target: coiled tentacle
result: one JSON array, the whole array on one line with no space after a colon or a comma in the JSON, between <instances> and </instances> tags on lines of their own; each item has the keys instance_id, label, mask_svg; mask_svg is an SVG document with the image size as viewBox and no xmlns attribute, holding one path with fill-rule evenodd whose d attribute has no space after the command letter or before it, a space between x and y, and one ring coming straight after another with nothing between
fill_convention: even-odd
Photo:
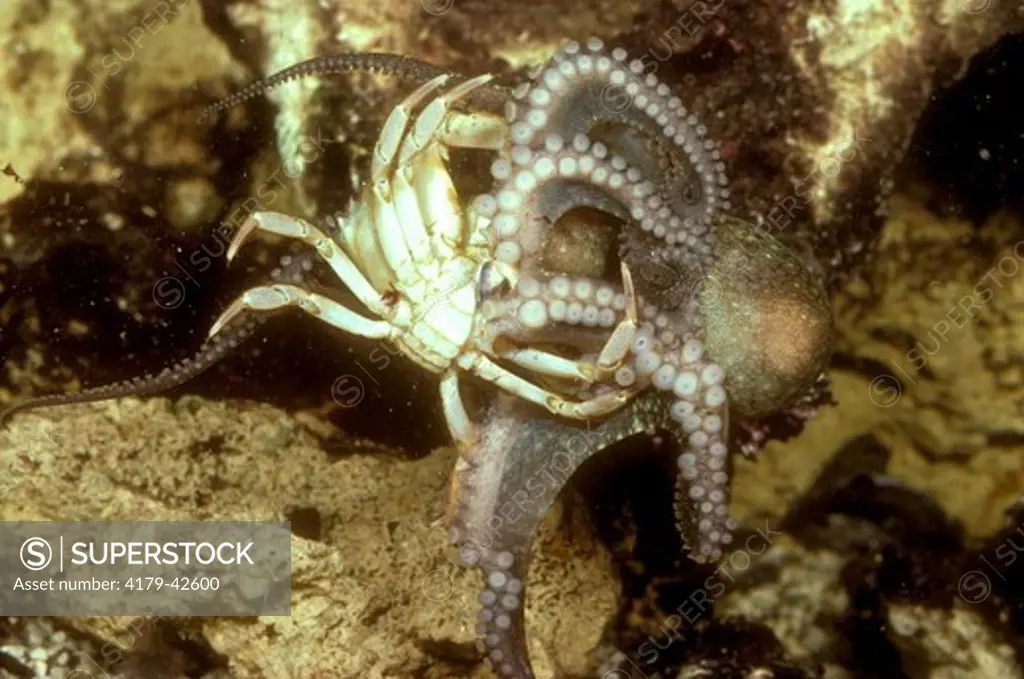
<instances>
[{"instance_id":1,"label":"coiled tentacle","mask_svg":"<svg viewBox=\"0 0 1024 679\"><path fill-rule=\"evenodd\" d=\"M512 159L522 165L531 161L529 151L539 149L553 137L569 142L579 135L604 142L669 196L664 206L680 221L659 236L671 245L676 237L682 242L695 234L713 247L713 225L723 210L729 209L727 182L720 154L712 140L706 138L707 130L653 74L643 75L644 65L638 58L631 61L621 47L606 54L602 40L591 38L582 46L573 40L558 50L533 83L516 91L519 102L508 107ZM680 175L685 175L694 181L681 185Z\"/></svg>"},{"instance_id":2,"label":"coiled tentacle","mask_svg":"<svg viewBox=\"0 0 1024 679\"><path fill-rule=\"evenodd\" d=\"M711 264L713 240L708 238L706 228L686 225L686 219L675 214L669 207L671 199L621 156L610 155L602 142L593 143L581 133L567 141L558 135L550 135L538 151L514 146L510 161L501 157L492 164L492 174L497 181L494 193L478 196L473 207L479 214L492 219L497 259L534 271L539 266L536 256L548 238L551 224L572 208L584 206L604 211L631 222L632 226L663 240L680 258L696 270L705 271Z\"/></svg>"}]
</instances>

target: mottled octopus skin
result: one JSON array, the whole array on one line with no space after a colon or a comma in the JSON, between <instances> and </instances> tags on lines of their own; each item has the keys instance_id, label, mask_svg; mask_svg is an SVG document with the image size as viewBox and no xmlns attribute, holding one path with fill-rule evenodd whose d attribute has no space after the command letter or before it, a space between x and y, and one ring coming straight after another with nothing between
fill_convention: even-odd
<instances>
[{"instance_id":1,"label":"mottled octopus skin","mask_svg":"<svg viewBox=\"0 0 1024 679\"><path fill-rule=\"evenodd\" d=\"M824 282L792 252L770 235L741 220L727 219L717 229L720 253L698 291L705 329L705 338L714 360L724 368L732 413L742 417L761 417L793 404L817 379L830 357L835 331L830 301L824 289Z\"/></svg>"},{"instance_id":2,"label":"mottled octopus skin","mask_svg":"<svg viewBox=\"0 0 1024 679\"><path fill-rule=\"evenodd\" d=\"M510 125L508 153L493 163L494 190L473 202L477 211L493 218L497 256L520 267L524 275L508 297L494 300L496 325L521 312L530 322L496 329L522 341L555 341L593 348L625 309L620 286L601 279L602 271L551 271L542 253L554 222L579 206L601 210L622 220L620 255L632 270L645 322L633 343L632 360L615 377L619 384L641 380L655 386L603 421L584 424L556 419L513 398L500 394L485 417L477 443L461 455L452 479L450 534L465 562L480 567L485 577L478 628L481 651L499 675L508 679L533 678L525 643L522 614L531 545L541 518L576 469L593 454L630 436L663 432L678 445L679 473L675 509L683 539L696 560L715 559L730 542L735 522L728 517L730 462L727 448L729 416L758 416L797 403L813 404L806 392L819 376L831 349L832 317L820 282L784 247L747 224L723 218L729 198L721 159L705 128L670 91L619 48L606 53L600 40L565 44L529 83L512 93L490 86L469 102L470 108L505 106ZM277 73L206 109L204 117L240 103L292 78L354 70L384 72L421 82L448 70L386 53L319 57ZM164 376L74 395L24 403L9 410L155 391L182 383L227 353L204 345L197 362ZM742 451L748 454L763 442L762 427L752 430ZM512 501L522 511L518 521L506 521L500 511ZM546 474L542 494L532 481ZM253 327L241 326L236 337L244 339ZM547 471L558 460L558 480ZM801 405L801 418L813 410Z\"/></svg>"},{"instance_id":3,"label":"mottled octopus skin","mask_svg":"<svg viewBox=\"0 0 1024 679\"><path fill-rule=\"evenodd\" d=\"M594 427L549 416L516 399L501 395L496 398L482 424L484 432L476 446L459 460L453 478L452 514L449 533L464 563L481 568L486 584L478 598L481 608L477 618L478 648L500 677L529 679L533 677L526 646L523 613L532 543L542 518L573 474L587 459L614 444L633 436L675 431L679 425L671 418L669 400L656 393L645 393Z\"/></svg>"}]
</instances>

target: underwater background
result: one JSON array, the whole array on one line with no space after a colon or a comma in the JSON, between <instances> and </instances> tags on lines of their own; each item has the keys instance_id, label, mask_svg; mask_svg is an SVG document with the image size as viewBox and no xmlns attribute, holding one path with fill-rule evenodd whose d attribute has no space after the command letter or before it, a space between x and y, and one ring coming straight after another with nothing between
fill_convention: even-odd
<instances>
[{"instance_id":1,"label":"underwater background","mask_svg":"<svg viewBox=\"0 0 1024 679\"><path fill-rule=\"evenodd\" d=\"M727 557L725 571L685 559L672 512L674 463L641 439L584 464L543 519L534 548L525 614L529 654L537 677L1010 679L1024 676L1024 125L1018 92L1024 83L1024 4L1010 0L707 0L527 0L513 4L473 0L5 0L0 13L0 404L153 374L195 352L221 309L290 252L283 240L261 236L228 267L216 228L281 173L271 208L311 219L345 209L360 183L383 120L410 87L386 78L342 75L294 82L205 123L195 120L203 107L260 77L321 53L369 51L402 54L468 74L490 72L511 79L546 61L565 40L597 36L647 59L719 141L731 180L732 210L745 220L775 224L780 239L818 262L826 273L839 335L828 372L831 398L795 437L768 442L753 460L735 455L731 506L746 535L765 535L765 550ZM269 319L254 337L197 378L166 393L15 414L0 430L0 520L289 520L292 528L292 615L287 618L0 618L0 677L81 677L162 678L492 677L474 645L480 573L455 565L442 522L456 457L439 410L435 378L370 341L344 335L296 312ZM474 160L458 160L460 193L487 190ZM798 205L782 222L778 205Z\"/></svg>"}]
</instances>

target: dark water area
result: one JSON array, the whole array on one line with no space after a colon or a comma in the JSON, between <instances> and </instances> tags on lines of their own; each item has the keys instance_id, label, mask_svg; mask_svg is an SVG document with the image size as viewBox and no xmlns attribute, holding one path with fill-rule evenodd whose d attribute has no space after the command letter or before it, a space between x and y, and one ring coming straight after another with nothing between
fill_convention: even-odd
<instances>
[{"instance_id":1,"label":"dark water area","mask_svg":"<svg viewBox=\"0 0 1024 679\"><path fill-rule=\"evenodd\" d=\"M922 166L929 181L940 188L938 192L956 215L965 217L976 223L983 223L1003 207L1020 211L1024 181L1024 123L1016 114L1017 91L1024 68L1024 37L1009 36L974 58L962 79L936 95L919 122L912 141L908 162Z\"/></svg>"}]
</instances>

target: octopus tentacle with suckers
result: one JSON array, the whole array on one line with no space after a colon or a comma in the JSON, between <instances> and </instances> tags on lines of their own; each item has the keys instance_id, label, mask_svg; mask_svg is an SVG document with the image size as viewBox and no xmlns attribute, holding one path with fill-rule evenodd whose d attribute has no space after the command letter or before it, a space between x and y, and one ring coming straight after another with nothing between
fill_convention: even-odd
<instances>
[{"instance_id":1,"label":"octopus tentacle with suckers","mask_svg":"<svg viewBox=\"0 0 1024 679\"><path fill-rule=\"evenodd\" d=\"M453 488L449 536L458 547L460 560L483 571L485 584L477 599L481 607L477 617L478 649L500 676L520 679L533 676L526 649L523 612L532 544L542 518L576 470L595 453L632 436L670 432L676 424L670 415L670 406L660 394L646 393L593 428L528 411L520 401L502 396L495 400L484 421L482 438L469 454L460 457L452 480Z\"/></svg>"},{"instance_id":2,"label":"octopus tentacle with suckers","mask_svg":"<svg viewBox=\"0 0 1024 679\"><path fill-rule=\"evenodd\" d=\"M465 563L481 568L485 580L477 626L479 648L500 676L516 679L532 678L524 637L523 607L532 542L541 518L581 464L595 454L617 442L636 435L658 435L672 439L679 466L675 510L679 531L697 561L713 560L730 542L735 523L728 515L730 476L729 447L751 454L764 443L759 418L794 405L792 419L799 422L814 413L822 368L830 356L833 331L829 302L818 281L797 257L776 241L743 222L725 218L718 228L718 255L697 293L698 303L682 309L698 317L703 339L689 338L678 348L683 370L643 367L655 387L604 421L584 426L527 412L524 404L502 400L492 409L482 427L484 433L477 445L461 457L453 478L450 536ZM750 420L752 431L742 430L729 442L723 393L714 387L725 385L732 421ZM635 342L664 350L654 342L651 322L640 331Z\"/></svg>"},{"instance_id":3,"label":"octopus tentacle with suckers","mask_svg":"<svg viewBox=\"0 0 1024 679\"><path fill-rule=\"evenodd\" d=\"M593 279L560 277L537 283L552 271L543 255L552 224L578 206L609 212L624 221L621 256L635 271L646 320L632 342L633 363L620 368L614 379L623 387L642 380L654 390L588 431L567 423L511 413L522 405L503 402L491 412L481 442L461 458L453 482L451 536L465 562L480 567L485 579L477 628L481 651L500 676L518 679L533 676L526 653L522 612L531 543L540 518L580 463L594 452L628 436L665 430L680 444L675 516L695 561L717 560L730 542L736 523L729 516L728 419L763 417L795 403L819 382L833 342L833 320L823 281L781 243L747 223L723 216L729 198L721 160L706 130L668 89L618 48L607 55L600 40L592 39L583 47L573 42L560 49L534 80L517 91L519 102L508 107L510 153L493 164L494 191L476 200L476 209L493 219L498 258L521 268L518 297L544 306L530 315L565 319L571 305L584 311L599 301ZM597 446L569 459L556 477L548 469L554 458L580 438ZM680 177L692 177L696 190L679 190ZM610 85L626 106L609 107ZM595 171L612 151L607 172Z\"/></svg>"},{"instance_id":4,"label":"octopus tentacle with suckers","mask_svg":"<svg viewBox=\"0 0 1024 679\"><path fill-rule=\"evenodd\" d=\"M678 514L696 517L700 539L690 547L696 560L718 559L735 523L728 517L727 426L729 402L735 399L734 414L763 415L788 404L819 375L831 347L831 314L820 281L780 244L741 222L724 218L729 196L720 155L705 128L661 82L619 48L607 52L598 38L582 44L571 42L559 49L533 80L516 90L517 102L508 106L510 151L491 166L496 185L491 194L476 198L475 209L492 219L497 258L522 269L518 296L530 300L532 325L543 326L546 318L560 322L573 306L586 310L595 304L595 287L585 278L574 284L558 279L539 291L535 273L552 273L542 254L552 223L578 206L612 213L625 222L623 259L636 269L645 320L632 345L633 362L620 368L614 379L623 388L639 382L675 396L672 414L683 430L689 448L679 458L687 505ZM666 286L660 288L648 271L670 271ZM693 191L677 190L678 176L694 177Z\"/></svg>"},{"instance_id":5,"label":"octopus tentacle with suckers","mask_svg":"<svg viewBox=\"0 0 1024 679\"><path fill-rule=\"evenodd\" d=\"M577 467L588 457L625 438L660 431L678 442L677 520L691 555L700 562L719 558L730 543L735 521L729 517L730 429L745 418L758 418L796 403L818 379L832 347L832 316L821 280L780 243L746 223L725 216L730 199L721 159L703 124L661 83L617 49L606 52L599 39L564 45L536 76L513 93L489 87L475 106L505 101L510 132L507 152L492 165L493 191L473 202L476 211L492 219L495 255L523 272L514 291L491 303L528 310L519 338L545 340L549 321L609 328L624 308L604 270L588 269L581 256L572 278L544 252L556 225L578 207L606 212L622 221L618 256L633 271L644 316L626 364L614 374L615 387L641 384L652 388L621 411L585 426L550 418L522 403L501 397L489 412L476 445L463 453L453 476L449 531L464 560L481 568L485 578L478 629L485 656L501 676L519 679L532 676L522 626L530 549L539 521ZM205 346L190 364L170 369L160 376L78 394L19 404L10 410L150 392L175 386L215 362L254 330L247 322L220 344ZM359 60L339 55L289 69L292 75L353 69L382 70L421 81L436 74L437 67L388 55L363 55ZM537 493L535 478L581 435L587 445ZM253 86L228 102L236 103L288 78L280 77ZM595 347L590 335L567 333L557 340L580 338L579 346ZM521 518L508 522L501 513L512 502Z\"/></svg>"},{"instance_id":6,"label":"octopus tentacle with suckers","mask_svg":"<svg viewBox=\"0 0 1024 679\"><path fill-rule=\"evenodd\" d=\"M728 545L735 524L727 515L728 508L730 475L724 417L707 408L698 428L691 423L697 407L656 390L648 392L611 417L586 427L525 412L525 405L503 401L496 405L483 425L483 435L476 446L460 458L453 480L450 536L464 561L481 569L485 579L477 627L481 650L500 676L521 679L533 676L527 658L523 627L523 606L531 546L540 519L582 462L599 451L629 436L660 433L677 441L679 469L675 510L680 532L691 551ZM699 339L684 342L681 353L695 359L689 369L675 374L693 389L711 383L702 400L724 377L717 363L708 363L698 369L701 354L714 350L732 377L726 381L734 418L769 413L801 396L814 382L828 354L832 330L824 297L796 269L789 280L777 280L776 260L786 252L775 242L771 248L780 248L752 275L716 289L717 303L707 310L707 350ZM777 282L778 288L760 289L754 283ZM668 379L654 377L655 386L667 385ZM728 248L735 236L730 235L721 241ZM649 334L641 333L642 341L651 341ZM692 407L680 413L682 402Z\"/></svg>"}]
</instances>

